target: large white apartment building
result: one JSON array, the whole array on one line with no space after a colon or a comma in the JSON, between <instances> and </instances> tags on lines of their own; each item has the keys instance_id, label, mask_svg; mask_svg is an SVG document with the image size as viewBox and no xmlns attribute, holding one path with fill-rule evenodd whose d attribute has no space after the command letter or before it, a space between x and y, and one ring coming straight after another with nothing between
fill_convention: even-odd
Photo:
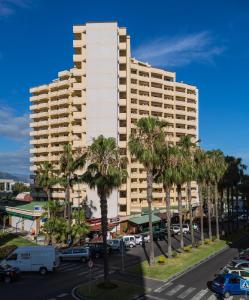
<instances>
[{"instance_id":1,"label":"large white apartment building","mask_svg":"<svg viewBox=\"0 0 249 300\"><path fill-rule=\"evenodd\" d=\"M58 73L58 78L47 84L31 88L30 106L31 148L31 171L35 173L39 164L46 161L52 161L59 171L59 158L63 148L63 144L71 143L74 149L83 148L90 144L93 138L101 134L107 137L116 137L121 153L128 157L128 180L118 191L114 192L109 200L109 217L123 216L140 212L142 208L147 207L146 194L146 174L142 165L129 155L127 145L129 137L138 119L149 115L165 119L169 124L167 131L172 143L176 143L181 135L191 135L195 142L198 138L198 91L195 86L176 81L176 73L156 68L146 63L137 60L131 57L130 40L126 28L118 27L116 22L106 22L101 23L89 23L73 26L74 39L73 44L74 51L73 60L73 68ZM100 216L99 200L95 192L83 186L76 185L72 198L76 206L84 198L92 209L94 218ZM154 184L153 203L154 207L165 208L165 196L161 185ZM53 190L53 199L64 199L64 193L60 186L55 186ZM192 199L193 203L197 201L197 194L196 185L192 184ZM175 189L172 189L172 205L177 205ZM185 189L183 189L183 201L186 196Z\"/></svg>"}]
</instances>

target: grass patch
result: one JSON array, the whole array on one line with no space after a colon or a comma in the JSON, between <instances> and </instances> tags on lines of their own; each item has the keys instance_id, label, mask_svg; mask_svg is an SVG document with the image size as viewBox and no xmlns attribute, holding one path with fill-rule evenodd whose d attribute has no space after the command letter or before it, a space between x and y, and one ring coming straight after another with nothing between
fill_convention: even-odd
<instances>
[{"instance_id":1,"label":"grass patch","mask_svg":"<svg viewBox=\"0 0 249 300\"><path fill-rule=\"evenodd\" d=\"M206 244L197 248L192 248L190 252L184 252L171 259L167 259L165 264L158 264L154 267L149 267L148 261L145 261L132 267L127 271L140 276L145 276L153 278L165 280L177 273L185 270L189 267L199 262L212 254L217 251L225 247L227 243L223 240L219 240L221 241L210 242L210 244Z\"/></svg>"},{"instance_id":2,"label":"grass patch","mask_svg":"<svg viewBox=\"0 0 249 300\"><path fill-rule=\"evenodd\" d=\"M24 238L14 234L1 234L0 237L0 260L4 258L12 251L17 247L20 246L25 246L36 245L36 244Z\"/></svg>"},{"instance_id":3,"label":"grass patch","mask_svg":"<svg viewBox=\"0 0 249 300\"><path fill-rule=\"evenodd\" d=\"M84 298L84 297L90 300L94 299L95 300L107 300L114 299L125 300L129 300L144 293L144 288L140 286L132 284L127 283L122 281L112 280L112 283L117 286L115 288L107 289L101 287L102 280L98 280L91 283L91 287L90 288L89 283L83 284L76 290L77 295Z\"/></svg>"}]
</instances>

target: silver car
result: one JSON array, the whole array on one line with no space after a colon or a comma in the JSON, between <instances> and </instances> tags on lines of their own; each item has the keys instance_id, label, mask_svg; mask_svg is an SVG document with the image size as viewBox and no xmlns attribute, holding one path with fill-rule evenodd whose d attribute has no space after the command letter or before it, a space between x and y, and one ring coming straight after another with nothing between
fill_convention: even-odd
<instances>
[{"instance_id":1,"label":"silver car","mask_svg":"<svg viewBox=\"0 0 249 300\"><path fill-rule=\"evenodd\" d=\"M79 260L83 262L85 262L89 260L90 258L90 251L88 247L74 247L70 248L64 249L59 252L59 257L61 261L72 260Z\"/></svg>"}]
</instances>

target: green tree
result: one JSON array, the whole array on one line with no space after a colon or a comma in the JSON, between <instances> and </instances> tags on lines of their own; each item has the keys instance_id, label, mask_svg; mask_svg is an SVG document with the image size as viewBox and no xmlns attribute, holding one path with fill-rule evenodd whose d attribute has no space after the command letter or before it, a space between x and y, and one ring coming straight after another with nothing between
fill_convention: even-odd
<instances>
[{"instance_id":1,"label":"green tree","mask_svg":"<svg viewBox=\"0 0 249 300\"><path fill-rule=\"evenodd\" d=\"M212 174L212 178L214 189L215 209L216 229L216 235L217 239L220 239L219 228L219 216L218 201L219 195L218 190L218 186L219 182L222 178L223 177L227 167L224 156L222 151L218 150L212 150L211 152L210 150L211 158Z\"/></svg>"},{"instance_id":2,"label":"green tree","mask_svg":"<svg viewBox=\"0 0 249 300\"><path fill-rule=\"evenodd\" d=\"M179 219L180 233L180 247L182 248L184 247L183 228L182 206L182 188L183 186L187 181L189 177L191 166L189 162L186 158L185 154L181 146L177 146L177 150L176 155L177 162L175 168L175 179L174 179L176 187L177 192L178 208Z\"/></svg>"},{"instance_id":3,"label":"green tree","mask_svg":"<svg viewBox=\"0 0 249 300\"><path fill-rule=\"evenodd\" d=\"M158 153L159 149L163 146L165 142L165 138L164 129L166 127L166 123L156 118L150 117L145 118L141 118L137 123L137 127L136 132L132 133L129 140L129 149L131 154L137 158L139 162L143 164L147 174L147 197L148 207L149 223L150 245L150 253L149 262L151 266L155 264L154 252L153 239L152 212L152 196L154 176L153 175L153 170L156 169L159 164L159 157Z\"/></svg>"},{"instance_id":4,"label":"green tree","mask_svg":"<svg viewBox=\"0 0 249 300\"><path fill-rule=\"evenodd\" d=\"M175 182L175 171L177 164L177 151L178 151L176 147L168 145L166 142L164 146L161 150L159 156L160 154L159 160L160 162L157 168L156 173L155 181L158 183L162 183L165 194L166 202L167 225L167 234L168 258L172 257L172 252L171 229L171 222L170 199L170 193L173 186Z\"/></svg>"},{"instance_id":5,"label":"green tree","mask_svg":"<svg viewBox=\"0 0 249 300\"><path fill-rule=\"evenodd\" d=\"M191 182L196 179L195 178L195 174L194 153L194 149L195 145L196 144L191 141L191 137L189 135L185 135L180 138L179 145L187 165L187 171L186 175L187 185L187 199L189 207L190 219L191 242L193 247L194 247L195 243L194 233L193 224L193 218L192 203L191 186Z\"/></svg>"},{"instance_id":6,"label":"green tree","mask_svg":"<svg viewBox=\"0 0 249 300\"><path fill-rule=\"evenodd\" d=\"M71 205L71 192L72 194L74 184L77 182L77 177L76 173L78 170L82 170L85 165L86 161L86 152L82 153L79 151L73 151L72 146L71 144L65 144L64 147L63 152L60 158L60 166L61 178L60 176L59 182L65 189L65 204L66 202L64 216L68 218L68 232L71 232L71 227L72 219L71 212L72 214Z\"/></svg>"},{"instance_id":7,"label":"green tree","mask_svg":"<svg viewBox=\"0 0 249 300\"><path fill-rule=\"evenodd\" d=\"M93 140L93 142L88 150L88 158L89 164L86 171L80 178L80 180L88 184L91 189L96 189L98 195L100 199L101 217L101 221L103 241L104 273L104 281L106 285L108 285L109 279L109 273L107 249L107 242L108 220L107 216L108 212L107 200L113 191L121 186L122 182L126 179L127 175L126 168L126 162L120 157L118 148L116 142L115 138L106 138L101 135Z\"/></svg>"},{"instance_id":8,"label":"green tree","mask_svg":"<svg viewBox=\"0 0 249 300\"><path fill-rule=\"evenodd\" d=\"M204 244L204 237L203 218L203 189L205 185L206 171L207 165L207 159L206 154L204 150L200 148L197 148L194 153L194 159L195 179L196 179L198 186L199 205L200 215L200 219L201 227L200 225L201 235L201 243Z\"/></svg>"},{"instance_id":9,"label":"green tree","mask_svg":"<svg viewBox=\"0 0 249 300\"><path fill-rule=\"evenodd\" d=\"M44 192L45 191L47 195L48 204L51 200L51 192L53 185L55 185L57 181L53 164L49 162L45 162L41 164L38 167L35 179L36 184L43 188ZM49 209L50 205L48 205L48 218L50 218L50 211Z\"/></svg>"},{"instance_id":10,"label":"green tree","mask_svg":"<svg viewBox=\"0 0 249 300\"><path fill-rule=\"evenodd\" d=\"M25 192L29 192L30 190L30 188L23 183L21 182L17 182L15 183L14 183L12 187L12 191L14 196L18 195L20 193Z\"/></svg>"}]
</instances>

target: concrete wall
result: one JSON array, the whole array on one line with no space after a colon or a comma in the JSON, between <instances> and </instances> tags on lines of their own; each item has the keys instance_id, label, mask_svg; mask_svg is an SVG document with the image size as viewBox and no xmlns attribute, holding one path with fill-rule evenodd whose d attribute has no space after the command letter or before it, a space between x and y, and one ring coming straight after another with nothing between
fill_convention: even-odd
<instances>
[{"instance_id":1,"label":"concrete wall","mask_svg":"<svg viewBox=\"0 0 249 300\"><path fill-rule=\"evenodd\" d=\"M87 143L88 145L92 143L93 138L102 134L106 137L113 137L117 139L118 135L118 50L118 29L116 23L87 23L86 26L86 107L86 121ZM108 217L115 217L117 213L118 192L114 191L108 200ZM92 202L92 205L96 207L95 212L93 209L93 217L100 217L100 210L99 199L96 192L88 189L87 194L88 202Z\"/></svg>"}]
</instances>

